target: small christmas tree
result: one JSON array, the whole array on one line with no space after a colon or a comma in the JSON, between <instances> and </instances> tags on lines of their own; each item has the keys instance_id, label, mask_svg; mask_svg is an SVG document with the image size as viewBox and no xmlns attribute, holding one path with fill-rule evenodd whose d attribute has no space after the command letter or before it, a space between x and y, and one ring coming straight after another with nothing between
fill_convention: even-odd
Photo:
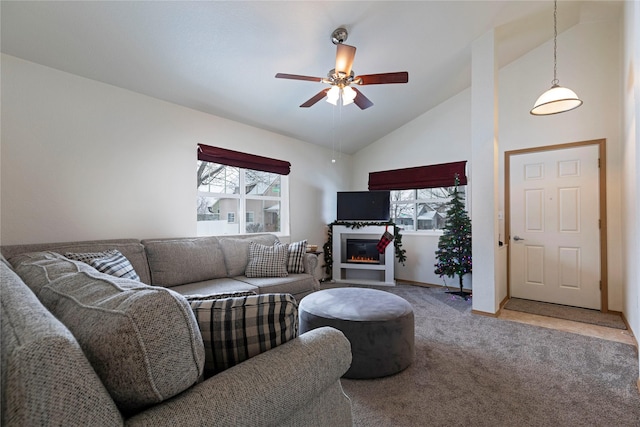
<instances>
[{"instance_id":1,"label":"small christmas tree","mask_svg":"<svg viewBox=\"0 0 640 427\"><path fill-rule=\"evenodd\" d=\"M451 195L453 199L448 203L447 214L443 235L439 239L436 255L435 273L442 277L444 276L453 277L458 274L460 291L450 293L461 296L467 299L468 293L463 292L463 276L468 273L472 273L472 258L471 254L472 248L471 222L465 210L465 206L461 195L458 191L459 178L456 174L455 181L455 186Z\"/></svg>"}]
</instances>

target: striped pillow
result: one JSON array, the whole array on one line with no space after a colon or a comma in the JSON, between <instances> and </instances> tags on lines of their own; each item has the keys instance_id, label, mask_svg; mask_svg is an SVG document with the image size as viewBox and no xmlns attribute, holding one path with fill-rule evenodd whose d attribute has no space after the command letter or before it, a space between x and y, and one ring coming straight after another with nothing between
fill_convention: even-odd
<instances>
[{"instance_id":1,"label":"striped pillow","mask_svg":"<svg viewBox=\"0 0 640 427\"><path fill-rule=\"evenodd\" d=\"M117 277L121 277L139 281L141 280L128 259L118 250L112 249L103 252L85 253L66 253L65 257L69 259L84 262L99 271Z\"/></svg>"},{"instance_id":2,"label":"striped pillow","mask_svg":"<svg viewBox=\"0 0 640 427\"><path fill-rule=\"evenodd\" d=\"M196 317L205 347L205 377L211 376L284 343L298 336L298 304L291 294L263 294L229 298L224 295L220 298L213 296L206 300L201 297L193 298L186 296Z\"/></svg>"},{"instance_id":3,"label":"striped pillow","mask_svg":"<svg viewBox=\"0 0 640 427\"><path fill-rule=\"evenodd\" d=\"M307 239L301 241L289 244L288 249L288 258L287 269L288 273L304 273L305 268L304 265L304 258L306 251L307 243Z\"/></svg>"},{"instance_id":4,"label":"striped pillow","mask_svg":"<svg viewBox=\"0 0 640 427\"><path fill-rule=\"evenodd\" d=\"M277 243L273 246L266 246L254 242L250 242L249 249L249 260L245 270L245 276L249 278L270 277L286 277L288 274L287 270L288 256L288 244Z\"/></svg>"}]
</instances>

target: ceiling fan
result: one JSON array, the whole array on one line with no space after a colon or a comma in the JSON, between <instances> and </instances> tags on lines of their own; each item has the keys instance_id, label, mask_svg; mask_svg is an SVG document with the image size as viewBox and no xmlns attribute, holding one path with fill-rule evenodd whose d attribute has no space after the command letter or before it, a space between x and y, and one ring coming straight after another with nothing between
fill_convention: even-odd
<instances>
[{"instance_id":1,"label":"ceiling fan","mask_svg":"<svg viewBox=\"0 0 640 427\"><path fill-rule=\"evenodd\" d=\"M324 83L330 85L299 106L304 108L311 107L326 96L328 101L335 106L341 98L343 106L354 103L362 110L370 107L374 104L361 92L351 85L362 85L404 83L408 83L408 71L354 76L352 66L355 55L356 48L342 43L347 39L348 34L346 28L337 28L331 35L332 42L337 46L336 65L324 78L292 74L276 73L275 78L311 81Z\"/></svg>"}]
</instances>

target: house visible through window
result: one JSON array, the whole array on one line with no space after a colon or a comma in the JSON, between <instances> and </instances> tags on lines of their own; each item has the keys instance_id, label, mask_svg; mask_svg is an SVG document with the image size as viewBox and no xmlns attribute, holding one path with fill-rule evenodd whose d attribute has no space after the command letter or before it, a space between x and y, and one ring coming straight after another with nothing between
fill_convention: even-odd
<instances>
[{"instance_id":1,"label":"house visible through window","mask_svg":"<svg viewBox=\"0 0 640 427\"><path fill-rule=\"evenodd\" d=\"M446 220L447 203L451 200L451 195L457 182L459 192L466 201L466 188L467 180L465 172L466 166L466 161L455 162L393 170L374 172L369 173L369 190L390 190L390 216L399 228L409 231L432 230L442 230Z\"/></svg>"},{"instance_id":2,"label":"house visible through window","mask_svg":"<svg viewBox=\"0 0 640 427\"><path fill-rule=\"evenodd\" d=\"M203 160L199 152L197 167L197 183L198 187L197 204L197 213L198 235L215 235L269 232L276 233L288 233L288 175L246 168ZM226 153L231 151L205 146L201 146ZM257 156L245 155L251 158L263 159Z\"/></svg>"},{"instance_id":3,"label":"house visible through window","mask_svg":"<svg viewBox=\"0 0 640 427\"><path fill-rule=\"evenodd\" d=\"M445 224L447 207L446 205L450 200L454 187L438 187L434 188L413 190L396 190L390 192L390 201L391 219L400 229L410 231L435 230L442 230ZM458 186L458 191L465 199L466 195L466 186Z\"/></svg>"}]
</instances>

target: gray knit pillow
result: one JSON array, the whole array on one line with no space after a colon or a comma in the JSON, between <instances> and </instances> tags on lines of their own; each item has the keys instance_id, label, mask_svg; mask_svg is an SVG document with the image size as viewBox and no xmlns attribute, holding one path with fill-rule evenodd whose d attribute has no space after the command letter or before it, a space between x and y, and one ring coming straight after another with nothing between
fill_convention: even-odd
<instances>
[{"instance_id":1,"label":"gray knit pillow","mask_svg":"<svg viewBox=\"0 0 640 427\"><path fill-rule=\"evenodd\" d=\"M197 324L187 301L180 295L166 288L150 286L128 279L118 278L92 270L87 270L59 277L43 286L39 295L42 302L75 336L93 367L121 411L127 414L163 401L187 389L197 381L204 369L204 349ZM75 263L61 256L58 264ZM40 274L46 274L46 270L42 269Z\"/></svg>"},{"instance_id":2,"label":"gray knit pillow","mask_svg":"<svg viewBox=\"0 0 640 427\"><path fill-rule=\"evenodd\" d=\"M205 377L215 374L297 337L298 333L298 304L291 294L262 294L228 298L223 295L218 297L212 296L207 299L186 297L189 301L198 323L205 346Z\"/></svg>"},{"instance_id":3,"label":"gray knit pillow","mask_svg":"<svg viewBox=\"0 0 640 427\"><path fill-rule=\"evenodd\" d=\"M249 261L245 270L245 276L249 278L268 277L284 277L288 276L287 268L288 258L288 244L277 244L273 246L267 246L252 242L249 244Z\"/></svg>"}]
</instances>

